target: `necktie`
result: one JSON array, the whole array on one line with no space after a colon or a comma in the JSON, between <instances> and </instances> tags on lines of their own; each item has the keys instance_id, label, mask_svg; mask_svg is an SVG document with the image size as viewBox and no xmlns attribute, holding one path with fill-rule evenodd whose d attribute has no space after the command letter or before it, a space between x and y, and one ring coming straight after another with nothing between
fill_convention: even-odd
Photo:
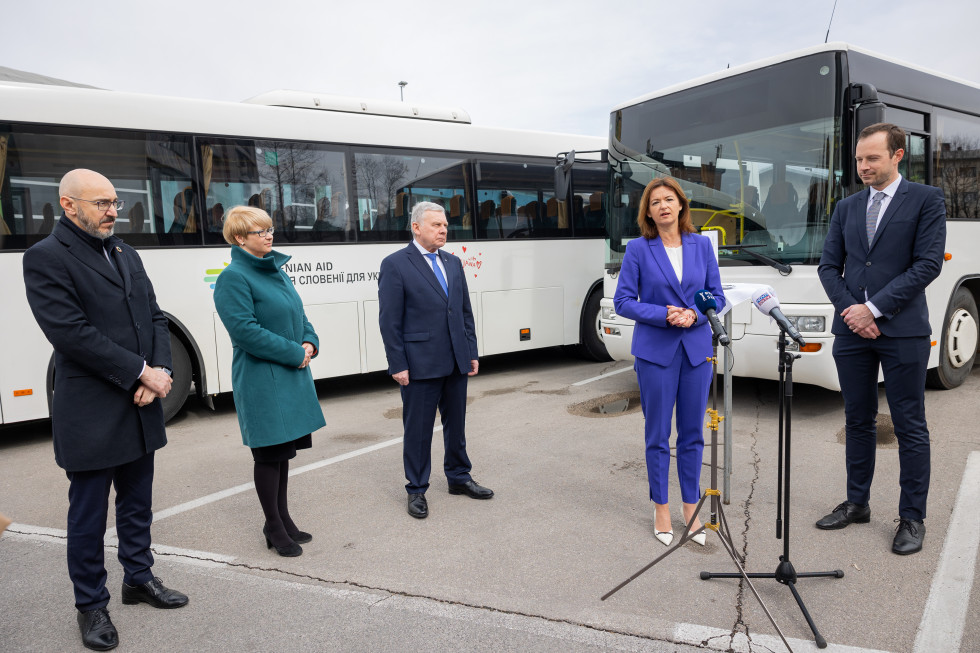
<instances>
[{"instance_id":1,"label":"necktie","mask_svg":"<svg viewBox=\"0 0 980 653\"><path fill-rule=\"evenodd\" d=\"M113 258L111 252L112 246L107 246L104 242L103 247L104 247L103 252L105 256L110 265L116 273L119 273L119 269L117 264Z\"/></svg>"},{"instance_id":2,"label":"necktie","mask_svg":"<svg viewBox=\"0 0 980 653\"><path fill-rule=\"evenodd\" d=\"M447 296L448 296L448 284L436 260L437 254L433 253L424 254L430 261L436 277Z\"/></svg>"},{"instance_id":3,"label":"necktie","mask_svg":"<svg viewBox=\"0 0 980 653\"><path fill-rule=\"evenodd\" d=\"M886 195L882 192L877 192L874 196L871 204L867 211L866 224L866 230L869 246L874 237L882 201Z\"/></svg>"}]
</instances>

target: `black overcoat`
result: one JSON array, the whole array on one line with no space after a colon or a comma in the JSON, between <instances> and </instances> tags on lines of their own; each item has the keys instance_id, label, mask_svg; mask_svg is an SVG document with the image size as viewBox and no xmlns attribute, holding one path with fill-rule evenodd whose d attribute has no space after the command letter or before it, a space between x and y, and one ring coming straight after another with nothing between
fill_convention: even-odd
<instances>
[{"instance_id":1,"label":"black overcoat","mask_svg":"<svg viewBox=\"0 0 980 653\"><path fill-rule=\"evenodd\" d=\"M140 409L133 400L144 361L151 366L172 367L167 319L157 304L154 292L137 251L113 235L109 240L118 272L81 231L70 225L64 214L50 235L24 253L23 266L27 298L37 322L55 350L55 365L52 425L56 463L69 472L110 468L132 461L167 444L160 398Z\"/></svg>"}]
</instances>

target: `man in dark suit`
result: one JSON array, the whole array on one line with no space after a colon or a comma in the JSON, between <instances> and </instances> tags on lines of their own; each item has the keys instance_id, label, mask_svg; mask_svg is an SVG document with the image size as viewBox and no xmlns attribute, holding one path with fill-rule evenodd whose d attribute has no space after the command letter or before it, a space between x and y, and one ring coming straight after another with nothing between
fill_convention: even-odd
<instances>
[{"instance_id":1,"label":"man in dark suit","mask_svg":"<svg viewBox=\"0 0 980 653\"><path fill-rule=\"evenodd\" d=\"M83 644L93 650L108 650L118 645L118 636L106 609L110 597L105 585L104 546L110 485L116 489L116 530L119 541L118 556L123 568L122 603L145 602L159 608L177 608L189 602L185 595L165 587L151 572L150 534L154 451L167 444L161 401L171 388L168 322L156 302L154 293L137 252L113 235L114 223L122 206L110 181L92 170L76 169L63 176L59 191L64 212L51 235L28 250L22 259L28 300L36 320L55 350L55 376L52 413L52 428L56 462L65 470L70 482L67 527L67 557Z\"/></svg>"},{"instance_id":2,"label":"man in dark suit","mask_svg":"<svg viewBox=\"0 0 980 653\"><path fill-rule=\"evenodd\" d=\"M833 350L845 405L847 500L815 524L820 529L841 529L853 522L870 522L869 499L875 461L879 366L883 372L886 394L899 446L900 480L899 522L891 551L904 556L921 550L925 532L924 523L930 474L930 446L924 406L924 385L931 344L925 288L941 273L945 243L945 204L940 189L906 181L897 170L904 154L905 133L897 126L880 122L861 131L856 148L856 167L863 182L870 187L839 202L833 214L817 274L837 312L831 329L835 336Z\"/></svg>"},{"instance_id":3,"label":"man in dark suit","mask_svg":"<svg viewBox=\"0 0 980 653\"><path fill-rule=\"evenodd\" d=\"M381 262L379 279L380 327L391 375L401 387L403 404L404 450L403 455L407 484L409 515L421 519L429 515L425 493L429 486L432 435L436 409L441 415L445 448L444 468L451 494L463 494L476 499L490 499L494 492L474 482L470 475L471 465L465 446L465 418L467 378L477 374L479 365L475 325L467 286L460 259L439 249L446 244L448 224L444 209L433 202L419 202L412 211L411 223L414 239L407 247L388 256Z\"/></svg>"}]
</instances>

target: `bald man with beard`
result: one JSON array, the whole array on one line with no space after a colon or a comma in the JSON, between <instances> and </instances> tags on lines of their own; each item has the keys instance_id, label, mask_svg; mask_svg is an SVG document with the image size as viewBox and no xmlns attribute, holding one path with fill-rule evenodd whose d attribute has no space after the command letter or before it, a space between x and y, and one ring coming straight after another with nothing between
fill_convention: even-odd
<instances>
[{"instance_id":1,"label":"bald man with beard","mask_svg":"<svg viewBox=\"0 0 980 653\"><path fill-rule=\"evenodd\" d=\"M122 205L110 180L92 170L78 169L66 173L58 189L63 213L50 235L24 253L23 268L28 301L38 324L55 349L52 425L55 460L69 478L67 557L83 645L94 650L108 650L118 646L118 634L109 617L104 550L110 486L115 486L118 558L124 570L121 598L124 605L144 602L161 609L186 606L188 597L164 586L151 570L150 533L154 452L167 444L161 400L171 389L168 321L157 304L153 289L137 252L113 235L114 224Z\"/></svg>"}]
</instances>

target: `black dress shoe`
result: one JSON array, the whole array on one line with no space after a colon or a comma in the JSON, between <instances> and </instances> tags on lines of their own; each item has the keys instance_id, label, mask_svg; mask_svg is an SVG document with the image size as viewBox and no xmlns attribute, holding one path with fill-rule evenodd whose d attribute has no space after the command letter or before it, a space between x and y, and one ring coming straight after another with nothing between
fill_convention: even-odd
<instances>
[{"instance_id":1,"label":"black dress shoe","mask_svg":"<svg viewBox=\"0 0 980 653\"><path fill-rule=\"evenodd\" d=\"M868 523L870 520L870 505L861 506L852 502L846 501L837 506L830 514L817 521L815 525L818 529L831 530L842 529L852 523Z\"/></svg>"},{"instance_id":2,"label":"black dress shoe","mask_svg":"<svg viewBox=\"0 0 980 653\"><path fill-rule=\"evenodd\" d=\"M428 515L427 501L423 493L417 494L409 494L407 510L412 517L419 519L425 519Z\"/></svg>"},{"instance_id":3,"label":"black dress shoe","mask_svg":"<svg viewBox=\"0 0 980 653\"><path fill-rule=\"evenodd\" d=\"M264 525L263 530L267 546L270 549L274 547L278 554L283 557L297 557L301 555L303 551L303 549L295 539L291 539L288 544L281 546L274 544L270 538L267 528ZM313 536L309 536L311 541L312 537ZM303 534L301 531L299 534Z\"/></svg>"},{"instance_id":4,"label":"black dress shoe","mask_svg":"<svg viewBox=\"0 0 980 653\"><path fill-rule=\"evenodd\" d=\"M122 603L129 605L144 602L154 607L164 609L180 608L186 605L189 600L187 596L175 590L170 589L164 586L159 578L155 577L146 583L134 587L122 583Z\"/></svg>"},{"instance_id":5,"label":"black dress shoe","mask_svg":"<svg viewBox=\"0 0 980 653\"><path fill-rule=\"evenodd\" d=\"M296 533L288 533L290 537L295 543L300 544L311 542L314 537L309 533L301 531L297 531Z\"/></svg>"},{"instance_id":6,"label":"black dress shoe","mask_svg":"<svg viewBox=\"0 0 980 653\"><path fill-rule=\"evenodd\" d=\"M454 495L465 494L471 498L478 499L489 499L494 496L494 492L488 488L481 486L473 480L469 480L464 484L449 484L449 493Z\"/></svg>"},{"instance_id":7,"label":"black dress shoe","mask_svg":"<svg viewBox=\"0 0 980 653\"><path fill-rule=\"evenodd\" d=\"M89 649L101 651L114 649L118 644L118 632L112 623L106 608L101 608L85 612L78 611L77 620L81 633L83 645Z\"/></svg>"},{"instance_id":8,"label":"black dress shoe","mask_svg":"<svg viewBox=\"0 0 980 653\"><path fill-rule=\"evenodd\" d=\"M914 520L901 518L894 521L899 522L893 544L892 549L893 553L900 555L907 555L915 553L922 549L925 531L924 523L920 520Z\"/></svg>"}]
</instances>

